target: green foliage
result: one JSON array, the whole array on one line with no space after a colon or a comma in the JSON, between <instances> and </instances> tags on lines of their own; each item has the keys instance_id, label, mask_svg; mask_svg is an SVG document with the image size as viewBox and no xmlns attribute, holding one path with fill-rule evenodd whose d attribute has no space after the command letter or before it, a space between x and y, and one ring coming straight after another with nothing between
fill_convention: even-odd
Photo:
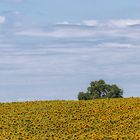
<instances>
[{"instance_id":1,"label":"green foliage","mask_svg":"<svg viewBox=\"0 0 140 140\"><path fill-rule=\"evenodd\" d=\"M91 94L82 92L79 92L78 97L79 100L90 100L92 98Z\"/></svg>"},{"instance_id":2,"label":"green foliage","mask_svg":"<svg viewBox=\"0 0 140 140\"><path fill-rule=\"evenodd\" d=\"M110 85L106 83L105 82L104 80L101 80L97 81L92 81L87 89L87 92L86 93L82 92L79 92L78 97L79 100L89 100L103 98L122 98L123 96L123 90L121 89L116 85L115 84L111 85Z\"/></svg>"}]
</instances>

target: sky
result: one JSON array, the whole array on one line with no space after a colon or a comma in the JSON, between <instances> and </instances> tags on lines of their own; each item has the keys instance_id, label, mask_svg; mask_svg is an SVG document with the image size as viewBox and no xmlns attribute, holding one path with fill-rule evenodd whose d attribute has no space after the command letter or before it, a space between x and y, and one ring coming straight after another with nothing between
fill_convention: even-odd
<instances>
[{"instance_id":1,"label":"sky","mask_svg":"<svg viewBox=\"0 0 140 140\"><path fill-rule=\"evenodd\" d=\"M26 101L31 100L73 100L77 99L78 92L83 91L85 92L91 81L103 79L110 84L116 84L124 90L124 97L139 97L140 93L140 45L140 4L139 0L119 0L115 1L109 0L69 0L71 1L61 0L0 0L0 102Z\"/></svg>"}]
</instances>

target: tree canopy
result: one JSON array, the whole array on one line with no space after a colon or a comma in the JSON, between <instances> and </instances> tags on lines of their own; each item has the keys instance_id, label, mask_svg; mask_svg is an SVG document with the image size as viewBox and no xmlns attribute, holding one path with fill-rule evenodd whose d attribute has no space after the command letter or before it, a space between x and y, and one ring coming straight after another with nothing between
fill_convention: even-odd
<instances>
[{"instance_id":1,"label":"tree canopy","mask_svg":"<svg viewBox=\"0 0 140 140\"><path fill-rule=\"evenodd\" d=\"M98 81L92 81L87 89L87 92L86 93L82 92L79 92L78 97L79 100L89 100L103 98L122 98L123 96L123 90L119 88L116 84L111 85L107 84L104 80L100 80Z\"/></svg>"}]
</instances>

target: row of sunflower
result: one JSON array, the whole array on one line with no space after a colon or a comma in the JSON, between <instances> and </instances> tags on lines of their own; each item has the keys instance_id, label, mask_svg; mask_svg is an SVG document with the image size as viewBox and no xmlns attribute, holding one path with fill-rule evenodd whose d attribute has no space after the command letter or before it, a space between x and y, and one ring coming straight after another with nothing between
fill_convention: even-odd
<instances>
[{"instance_id":1,"label":"row of sunflower","mask_svg":"<svg viewBox=\"0 0 140 140\"><path fill-rule=\"evenodd\" d=\"M92 139L99 140L140 140L140 98L123 98L119 99L103 99L88 101L37 101L33 102L13 103L0 103L0 140L62 140L60 139L67 140L77 140L75 139L83 140L87 139L88 140Z\"/></svg>"}]
</instances>

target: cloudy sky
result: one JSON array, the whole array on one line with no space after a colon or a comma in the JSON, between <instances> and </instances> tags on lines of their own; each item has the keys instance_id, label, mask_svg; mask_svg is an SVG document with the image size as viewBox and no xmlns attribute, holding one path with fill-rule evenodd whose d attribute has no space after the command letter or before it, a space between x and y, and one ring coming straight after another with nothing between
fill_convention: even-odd
<instances>
[{"instance_id":1,"label":"cloudy sky","mask_svg":"<svg viewBox=\"0 0 140 140\"><path fill-rule=\"evenodd\" d=\"M140 19L140 0L119 0L115 1L109 0L40 0L0 0L0 101L15 101L36 100L67 99L77 99L77 95L79 91L86 91L87 87L92 80L97 80L102 79L111 84L115 83L116 84L123 88L125 97L138 96L140 95Z\"/></svg>"}]
</instances>

